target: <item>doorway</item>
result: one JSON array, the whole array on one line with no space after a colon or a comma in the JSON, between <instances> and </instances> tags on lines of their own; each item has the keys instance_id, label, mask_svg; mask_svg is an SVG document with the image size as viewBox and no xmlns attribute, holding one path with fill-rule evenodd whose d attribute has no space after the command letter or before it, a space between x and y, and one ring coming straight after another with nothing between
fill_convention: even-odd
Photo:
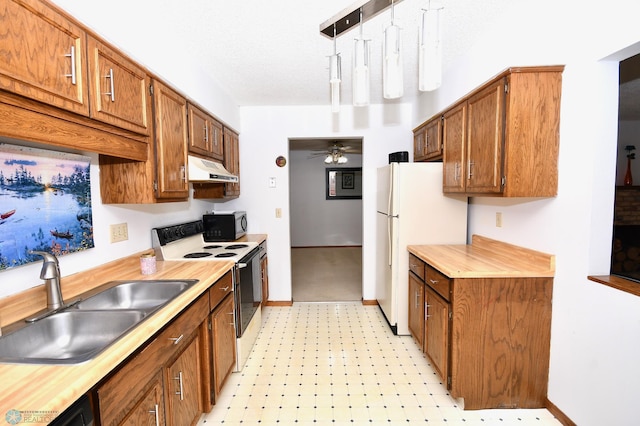
<instances>
[{"instance_id":1,"label":"doorway","mask_svg":"<svg viewBox=\"0 0 640 426\"><path fill-rule=\"evenodd\" d=\"M327 169L353 169L362 167L362 138L296 138L289 140L290 221L292 284L292 298L294 302L317 302L362 300L362 198L353 197L336 199L328 196Z\"/></svg>"}]
</instances>

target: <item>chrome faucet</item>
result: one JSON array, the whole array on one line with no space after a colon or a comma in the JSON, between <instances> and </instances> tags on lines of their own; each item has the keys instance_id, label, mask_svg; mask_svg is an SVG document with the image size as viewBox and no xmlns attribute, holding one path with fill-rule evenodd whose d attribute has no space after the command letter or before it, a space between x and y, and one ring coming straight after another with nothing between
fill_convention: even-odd
<instances>
[{"instance_id":1,"label":"chrome faucet","mask_svg":"<svg viewBox=\"0 0 640 426\"><path fill-rule=\"evenodd\" d=\"M60 280L60 273L58 259L53 255L49 253L40 251L29 251L29 254L39 255L43 257L44 261L40 275L41 279L45 280L45 285L47 296L47 310L57 310L65 306L61 293Z\"/></svg>"}]
</instances>

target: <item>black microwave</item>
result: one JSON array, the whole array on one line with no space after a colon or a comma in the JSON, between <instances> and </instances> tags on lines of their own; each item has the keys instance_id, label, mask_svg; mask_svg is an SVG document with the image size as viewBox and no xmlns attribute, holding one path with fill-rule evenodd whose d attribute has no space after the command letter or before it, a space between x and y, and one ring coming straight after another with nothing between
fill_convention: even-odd
<instances>
[{"instance_id":1,"label":"black microwave","mask_svg":"<svg viewBox=\"0 0 640 426\"><path fill-rule=\"evenodd\" d=\"M246 212L242 211L237 211L228 213L216 213L203 215L203 237L205 242L212 242L233 241L245 235L247 230L247 223Z\"/></svg>"}]
</instances>

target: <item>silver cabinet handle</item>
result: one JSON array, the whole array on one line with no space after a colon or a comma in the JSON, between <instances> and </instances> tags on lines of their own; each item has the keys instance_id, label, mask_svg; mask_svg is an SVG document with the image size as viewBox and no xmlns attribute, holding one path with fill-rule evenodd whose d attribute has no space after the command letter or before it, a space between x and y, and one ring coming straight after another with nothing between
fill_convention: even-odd
<instances>
[{"instance_id":1,"label":"silver cabinet handle","mask_svg":"<svg viewBox=\"0 0 640 426\"><path fill-rule=\"evenodd\" d=\"M174 377L174 380L177 380L179 383L179 390L175 392L175 394L180 396L180 401L184 400L183 391L183 373L180 371L178 375L178 377Z\"/></svg>"},{"instance_id":2,"label":"silver cabinet handle","mask_svg":"<svg viewBox=\"0 0 640 426\"><path fill-rule=\"evenodd\" d=\"M209 140L209 131L208 126L205 122L204 127L204 140L205 144L208 144Z\"/></svg>"},{"instance_id":3,"label":"silver cabinet handle","mask_svg":"<svg viewBox=\"0 0 640 426\"><path fill-rule=\"evenodd\" d=\"M70 58L71 66L71 74L66 74L65 77L71 77L72 85L76 85L77 81L76 70L76 61L75 50L75 46L71 46L70 49L70 53L65 55L65 57L69 57Z\"/></svg>"},{"instance_id":4,"label":"silver cabinet handle","mask_svg":"<svg viewBox=\"0 0 640 426\"><path fill-rule=\"evenodd\" d=\"M231 288L228 286L226 287L219 289L223 291L226 292Z\"/></svg>"},{"instance_id":5,"label":"silver cabinet handle","mask_svg":"<svg viewBox=\"0 0 640 426\"><path fill-rule=\"evenodd\" d=\"M235 328L235 322L233 321L228 324L232 326ZM230 312L228 313L226 314L228 315L232 315L233 317L234 313L235 312Z\"/></svg>"},{"instance_id":6,"label":"silver cabinet handle","mask_svg":"<svg viewBox=\"0 0 640 426\"><path fill-rule=\"evenodd\" d=\"M173 344L176 345L183 339L184 335L182 333L179 337L175 338L169 338L169 340L173 341Z\"/></svg>"},{"instance_id":7,"label":"silver cabinet handle","mask_svg":"<svg viewBox=\"0 0 640 426\"><path fill-rule=\"evenodd\" d=\"M473 167L475 163L473 161L469 160L468 161L468 180L469 180L473 177L472 168Z\"/></svg>"},{"instance_id":8,"label":"silver cabinet handle","mask_svg":"<svg viewBox=\"0 0 640 426\"><path fill-rule=\"evenodd\" d=\"M428 314L428 309L430 306L430 305L425 303L425 320L431 316L429 315Z\"/></svg>"},{"instance_id":9,"label":"silver cabinet handle","mask_svg":"<svg viewBox=\"0 0 640 426\"><path fill-rule=\"evenodd\" d=\"M154 410L151 410L148 412L154 414L155 418L155 425L158 426L159 426L159 408L158 404L155 404L155 406Z\"/></svg>"},{"instance_id":10,"label":"silver cabinet handle","mask_svg":"<svg viewBox=\"0 0 640 426\"><path fill-rule=\"evenodd\" d=\"M181 178L183 182L186 182L187 178L186 177L186 169L184 165L182 165L180 169L181 171Z\"/></svg>"},{"instance_id":11,"label":"silver cabinet handle","mask_svg":"<svg viewBox=\"0 0 640 426\"><path fill-rule=\"evenodd\" d=\"M112 102L115 102L114 80L113 75L113 70L112 67L109 71L109 74L108 74L104 77L110 79L110 92L103 93L106 95L110 96Z\"/></svg>"},{"instance_id":12,"label":"silver cabinet handle","mask_svg":"<svg viewBox=\"0 0 640 426\"><path fill-rule=\"evenodd\" d=\"M415 308L417 309L419 305L419 291L416 291L415 294Z\"/></svg>"},{"instance_id":13,"label":"silver cabinet handle","mask_svg":"<svg viewBox=\"0 0 640 426\"><path fill-rule=\"evenodd\" d=\"M457 183L460 177L460 163L456 162L454 165L454 181Z\"/></svg>"},{"instance_id":14,"label":"silver cabinet handle","mask_svg":"<svg viewBox=\"0 0 640 426\"><path fill-rule=\"evenodd\" d=\"M435 284L439 283L438 282L438 280L429 279L430 283Z\"/></svg>"}]
</instances>

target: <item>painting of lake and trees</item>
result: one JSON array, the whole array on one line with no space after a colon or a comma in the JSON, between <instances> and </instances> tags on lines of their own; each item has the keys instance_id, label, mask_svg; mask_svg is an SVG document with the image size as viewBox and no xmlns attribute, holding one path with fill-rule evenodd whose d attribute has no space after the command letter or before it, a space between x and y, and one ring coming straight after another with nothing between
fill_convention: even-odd
<instances>
[{"instance_id":1,"label":"painting of lake and trees","mask_svg":"<svg viewBox=\"0 0 640 426\"><path fill-rule=\"evenodd\" d=\"M90 158L85 156L0 143L0 271L35 261L41 261L41 256L28 254L30 250L44 251L60 256L94 247L90 187Z\"/></svg>"}]
</instances>

